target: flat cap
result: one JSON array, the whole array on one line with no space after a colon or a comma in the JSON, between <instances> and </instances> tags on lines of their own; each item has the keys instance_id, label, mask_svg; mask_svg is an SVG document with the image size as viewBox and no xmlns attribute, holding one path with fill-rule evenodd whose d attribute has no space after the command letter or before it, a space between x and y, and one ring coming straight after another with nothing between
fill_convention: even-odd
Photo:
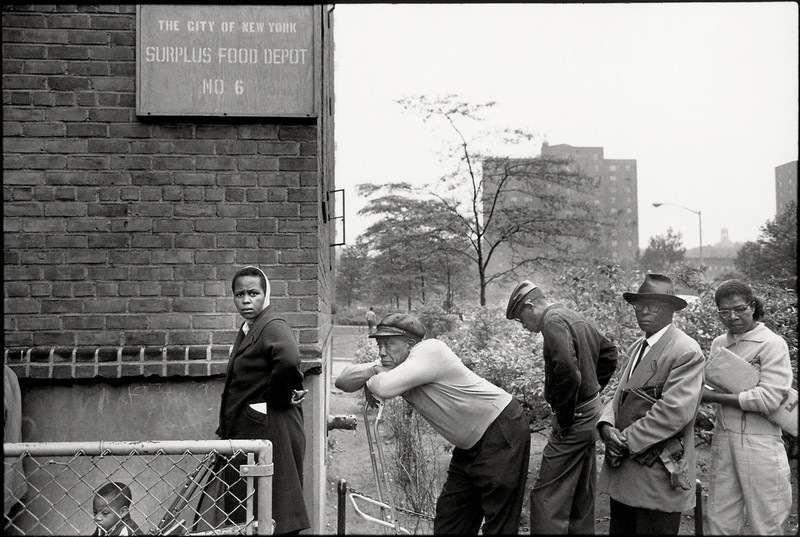
<instances>
[{"instance_id":1,"label":"flat cap","mask_svg":"<svg viewBox=\"0 0 800 537\"><path fill-rule=\"evenodd\" d=\"M525 280L518 284L517 286L511 294L507 307L506 314L506 318L510 320L516 319L519 310L524 302L526 296L532 291L538 287L529 280Z\"/></svg>"},{"instance_id":2,"label":"flat cap","mask_svg":"<svg viewBox=\"0 0 800 537\"><path fill-rule=\"evenodd\" d=\"M395 313L384 316L376 326L376 331L369 335L370 338L404 335L410 336L419 339L423 339L426 332L424 325L413 315L400 313Z\"/></svg>"}]
</instances>

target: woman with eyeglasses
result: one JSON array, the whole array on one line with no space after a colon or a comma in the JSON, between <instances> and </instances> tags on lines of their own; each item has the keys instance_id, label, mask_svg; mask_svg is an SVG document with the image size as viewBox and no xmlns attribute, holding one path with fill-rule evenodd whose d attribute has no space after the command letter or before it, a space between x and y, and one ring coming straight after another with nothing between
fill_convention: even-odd
<instances>
[{"instance_id":1,"label":"woman with eyeglasses","mask_svg":"<svg viewBox=\"0 0 800 537\"><path fill-rule=\"evenodd\" d=\"M703 402L718 403L713 440L707 515L710 534L738 535L743 528L745 515L750 524L747 534L772 535L782 534L784 525L789 517L792 499L788 458L782 441L781 428L764 418L776 410L792 386L792 372L787 342L763 324L764 304L747 284L739 280L727 280L719 285L714 295L719 318L728 331L712 342L710 357L722 346L743 358L759 371L759 382L755 387L739 393L727 394L704 389Z\"/></svg>"}]
</instances>

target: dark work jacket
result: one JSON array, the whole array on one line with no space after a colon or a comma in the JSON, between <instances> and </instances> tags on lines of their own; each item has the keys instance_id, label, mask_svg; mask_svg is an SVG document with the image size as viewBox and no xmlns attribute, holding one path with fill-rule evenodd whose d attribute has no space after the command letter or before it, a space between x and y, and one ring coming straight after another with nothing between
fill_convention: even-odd
<instances>
[{"instance_id":1,"label":"dark work jacket","mask_svg":"<svg viewBox=\"0 0 800 537\"><path fill-rule=\"evenodd\" d=\"M543 336L543 353L545 364L545 398L556 416L560 428L567 428L572 424L576 405L592 397L605 387L614 373L617 363L617 348L580 314L571 310L560 304L553 304L546 308L542 315L541 332Z\"/></svg>"},{"instance_id":2,"label":"dark work jacket","mask_svg":"<svg viewBox=\"0 0 800 537\"><path fill-rule=\"evenodd\" d=\"M253 403L266 402L268 406L278 410L285 410L291 407L292 389L302 390L303 375L299 368L301 360L299 350L291 328L285 320L277 316L276 310L270 305L257 316L246 335L240 330L235 341L227 370L225 386L222 396L219 425L216 432L222 439L241 438L254 438L238 430L241 418L246 412L255 413L247 406Z\"/></svg>"}]
</instances>

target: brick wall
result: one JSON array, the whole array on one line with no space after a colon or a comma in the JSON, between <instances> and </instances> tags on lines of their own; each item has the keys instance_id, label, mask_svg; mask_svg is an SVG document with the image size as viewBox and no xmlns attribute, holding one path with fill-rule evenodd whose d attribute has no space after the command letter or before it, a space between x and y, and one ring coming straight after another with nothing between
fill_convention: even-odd
<instances>
[{"instance_id":1,"label":"brick wall","mask_svg":"<svg viewBox=\"0 0 800 537\"><path fill-rule=\"evenodd\" d=\"M135 5L75 5L3 6L3 166L5 334L6 361L23 377L45 365L50 377L221 374L218 364L234 339L238 320L231 297L230 278L242 265L260 265L272 282L272 301L294 328L306 360L317 360L329 336L332 222L323 215L322 203L333 184L332 163L320 148L332 145L330 110L324 109L318 119L139 118L135 114Z\"/></svg>"}]
</instances>

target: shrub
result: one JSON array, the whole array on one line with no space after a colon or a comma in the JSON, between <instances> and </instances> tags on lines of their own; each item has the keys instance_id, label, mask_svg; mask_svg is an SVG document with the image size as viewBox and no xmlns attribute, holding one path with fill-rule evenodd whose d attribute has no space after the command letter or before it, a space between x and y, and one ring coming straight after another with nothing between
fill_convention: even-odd
<instances>
[{"instance_id":1,"label":"shrub","mask_svg":"<svg viewBox=\"0 0 800 537\"><path fill-rule=\"evenodd\" d=\"M390 430L393 438L389 456L389 471L392 482L392 490L401 492L401 495L394 494L397 506L418 513L432 515L435 510L436 501L442 485L439 458L452 449L451 445L435 433L432 427L402 398L395 398L386 402L384 408L385 423ZM421 533L432 533L432 524L428 524ZM416 518L416 524L422 524L422 519ZM418 526L413 533L417 534Z\"/></svg>"},{"instance_id":2,"label":"shrub","mask_svg":"<svg viewBox=\"0 0 800 537\"><path fill-rule=\"evenodd\" d=\"M437 338L456 329L460 321L460 315L446 312L443 308L437 305L427 304L414 313L426 328L426 337L430 337Z\"/></svg>"}]
</instances>

